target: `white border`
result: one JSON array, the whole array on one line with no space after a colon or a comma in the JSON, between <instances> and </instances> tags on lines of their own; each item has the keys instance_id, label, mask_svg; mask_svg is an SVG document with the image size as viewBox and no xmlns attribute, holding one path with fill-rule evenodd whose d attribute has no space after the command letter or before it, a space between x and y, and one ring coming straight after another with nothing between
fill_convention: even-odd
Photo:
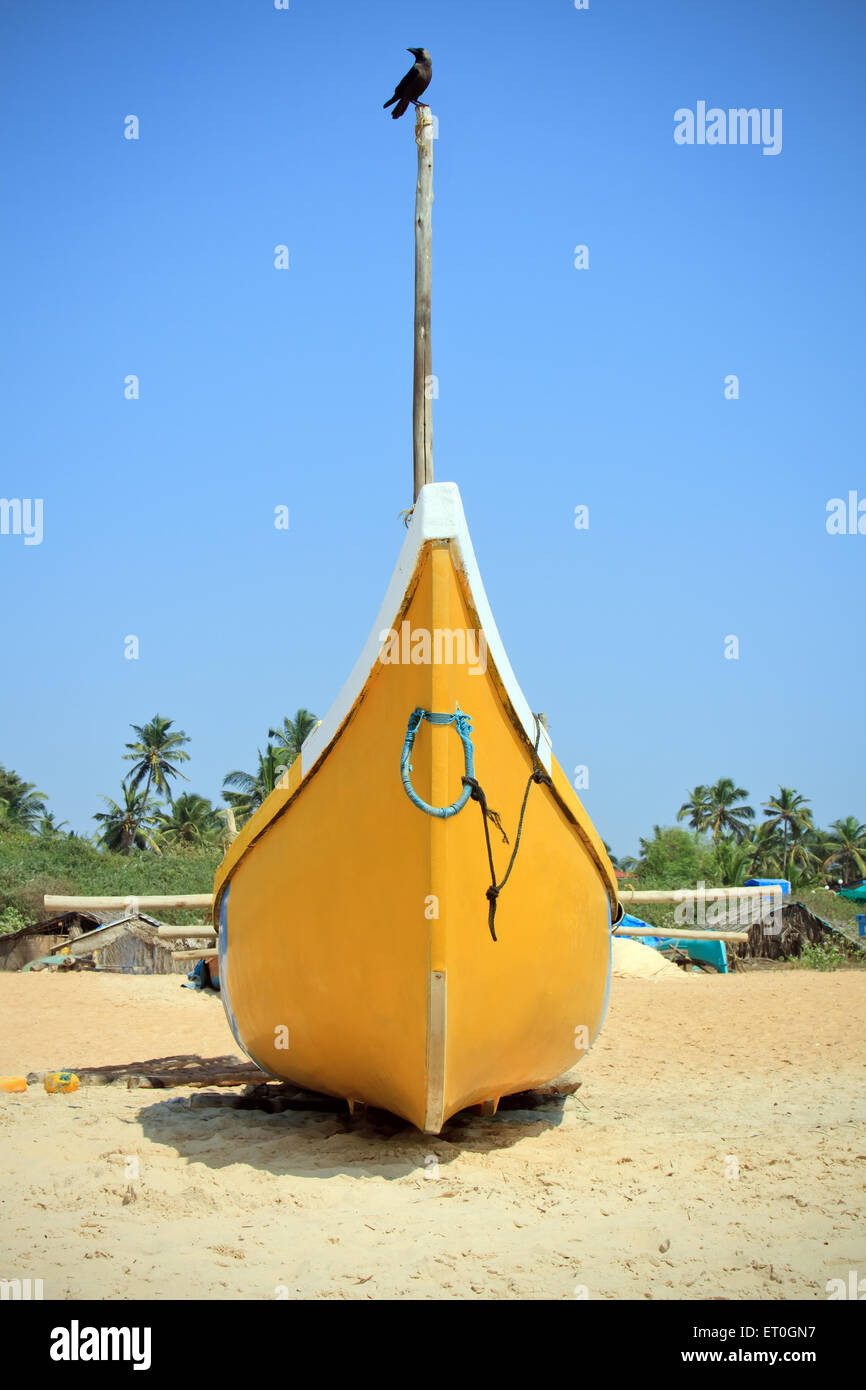
<instances>
[{"instance_id":1,"label":"white border","mask_svg":"<svg viewBox=\"0 0 866 1390\"><path fill-rule=\"evenodd\" d=\"M432 540L448 540L455 551L487 644L487 654L516 713L530 746L534 747L537 735L535 718L514 674L490 608L473 549L458 488L454 482L425 484L418 496L404 543L377 619L349 678L326 716L303 744L301 766L304 777L310 772L335 738L361 694L373 670L382 646L380 634L391 629L401 608L423 546ZM547 772L551 772L552 745L546 729L542 725L538 753L539 760Z\"/></svg>"}]
</instances>

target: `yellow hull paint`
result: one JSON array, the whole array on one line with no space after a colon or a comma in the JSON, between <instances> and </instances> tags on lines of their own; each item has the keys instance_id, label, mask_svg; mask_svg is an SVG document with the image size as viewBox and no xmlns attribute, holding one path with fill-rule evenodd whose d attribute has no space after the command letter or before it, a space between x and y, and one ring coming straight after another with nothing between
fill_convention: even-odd
<instances>
[{"instance_id":1,"label":"yellow hull paint","mask_svg":"<svg viewBox=\"0 0 866 1390\"><path fill-rule=\"evenodd\" d=\"M507 866L527 778L533 767L532 746L491 660L484 671L458 660L414 664L378 661L330 744L308 770L298 759L287 779L245 826L218 870L215 887L224 1001L237 1037L250 1056L270 1073L308 1088L385 1108L433 1134L459 1109L541 1084L575 1065L601 1026L609 981L610 911L616 904L615 878L601 842L563 772L552 763L553 787L532 785L516 864L498 902L495 944L487 925L488 868L480 808L472 801L453 819L431 819L410 802L400 781L399 760L409 715L415 707L451 713L457 705L472 718L476 775L510 838L508 847L490 826L498 880ZM477 630L478 617L460 560L446 540L424 542L393 628L408 620L412 631ZM423 723L415 740L412 779L418 795L435 806L453 802L460 793L464 751L456 731Z\"/></svg>"}]
</instances>

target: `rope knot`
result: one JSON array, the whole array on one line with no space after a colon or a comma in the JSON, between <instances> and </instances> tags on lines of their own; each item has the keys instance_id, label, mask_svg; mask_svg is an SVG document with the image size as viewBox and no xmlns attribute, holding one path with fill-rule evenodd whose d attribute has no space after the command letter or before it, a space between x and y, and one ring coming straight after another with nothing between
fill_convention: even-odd
<instances>
[{"instance_id":1,"label":"rope knot","mask_svg":"<svg viewBox=\"0 0 866 1390\"><path fill-rule=\"evenodd\" d=\"M486 896L489 904L488 917L488 926L493 941L498 942L495 929L495 919L498 896L502 885L497 885L493 883L486 889Z\"/></svg>"},{"instance_id":2,"label":"rope knot","mask_svg":"<svg viewBox=\"0 0 866 1390\"><path fill-rule=\"evenodd\" d=\"M470 787L470 799L483 802L484 800L484 794L479 784L475 778L463 775L461 778L462 785Z\"/></svg>"}]
</instances>

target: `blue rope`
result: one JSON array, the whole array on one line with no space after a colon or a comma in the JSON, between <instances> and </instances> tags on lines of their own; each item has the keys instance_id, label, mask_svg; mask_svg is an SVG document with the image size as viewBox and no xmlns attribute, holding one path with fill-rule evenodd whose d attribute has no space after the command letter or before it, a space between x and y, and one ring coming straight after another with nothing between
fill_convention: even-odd
<instances>
[{"instance_id":1,"label":"blue rope","mask_svg":"<svg viewBox=\"0 0 866 1390\"><path fill-rule=\"evenodd\" d=\"M472 786L465 784L465 778L474 778L474 752L471 737L471 719L457 707L453 714L436 713L419 708L415 709L410 716L401 755L400 770L403 786L411 802L419 809L431 816L445 819L458 814L467 803L472 793ZM412 766L410 760L417 730L423 720L435 725L445 726L454 724L463 744L465 768L464 787L458 799L448 806L434 807L418 796L411 781Z\"/></svg>"}]
</instances>

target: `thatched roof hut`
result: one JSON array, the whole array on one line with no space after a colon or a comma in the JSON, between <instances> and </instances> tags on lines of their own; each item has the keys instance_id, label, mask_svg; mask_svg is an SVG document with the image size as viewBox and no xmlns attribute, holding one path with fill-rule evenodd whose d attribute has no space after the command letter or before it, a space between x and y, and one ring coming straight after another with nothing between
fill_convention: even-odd
<instances>
[{"instance_id":1,"label":"thatched roof hut","mask_svg":"<svg viewBox=\"0 0 866 1390\"><path fill-rule=\"evenodd\" d=\"M30 962L42 956L56 953L76 938L100 926L100 917L94 913L78 911L68 911L11 933L0 934L0 970L18 971Z\"/></svg>"},{"instance_id":2,"label":"thatched roof hut","mask_svg":"<svg viewBox=\"0 0 866 1390\"><path fill-rule=\"evenodd\" d=\"M862 947L842 930L822 920L799 902L784 903L781 911L774 911L748 928L749 941L730 948L738 958L777 960L799 957L805 946L818 943L835 945L852 958L864 955Z\"/></svg>"},{"instance_id":3,"label":"thatched roof hut","mask_svg":"<svg viewBox=\"0 0 866 1390\"><path fill-rule=\"evenodd\" d=\"M172 951L186 942L161 939L158 934L160 922L141 913L122 916L83 934L68 943L68 954L76 959L92 965L95 969L117 973L148 974L189 973L190 962L172 960Z\"/></svg>"},{"instance_id":4,"label":"thatched roof hut","mask_svg":"<svg viewBox=\"0 0 866 1390\"><path fill-rule=\"evenodd\" d=\"M116 909L87 911L71 911L0 937L0 970L52 968L61 962L44 959L64 954L66 968L87 968L129 974L187 974L192 966L190 960L176 961L172 959L172 951L197 945L197 940L181 938L164 940L159 937L159 921L141 913L130 913L117 918Z\"/></svg>"}]
</instances>

